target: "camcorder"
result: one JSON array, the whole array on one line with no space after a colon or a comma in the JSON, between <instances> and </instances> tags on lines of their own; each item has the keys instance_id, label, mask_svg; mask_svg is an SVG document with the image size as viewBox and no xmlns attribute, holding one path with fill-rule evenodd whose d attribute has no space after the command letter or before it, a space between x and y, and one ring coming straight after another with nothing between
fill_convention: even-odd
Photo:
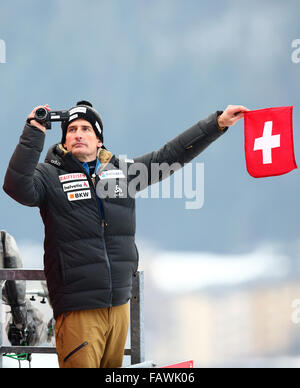
<instances>
[{"instance_id":1,"label":"camcorder","mask_svg":"<svg viewBox=\"0 0 300 388\"><path fill-rule=\"evenodd\" d=\"M51 122L58 122L67 121L69 118L69 111L65 110L59 111L49 111L45 108L41 108L37 109L35 113L35 120L46 127L46 129L51 129Z\"/></svg>"}]
</instances>

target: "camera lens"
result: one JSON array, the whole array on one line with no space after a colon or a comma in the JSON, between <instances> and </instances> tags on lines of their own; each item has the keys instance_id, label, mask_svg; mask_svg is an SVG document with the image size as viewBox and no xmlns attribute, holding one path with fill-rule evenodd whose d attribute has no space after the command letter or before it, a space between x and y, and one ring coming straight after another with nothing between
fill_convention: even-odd
<instances>
[{"instance_id":1,"label":"camera lens","mask_svg":"<svg viewBox=\"0 0 300 388\"><path fill-rule=\"evenodd\" d=\"M47 116L48 112L45 108L40 108L36 110L35 115L36 119L41 120L45 120Z\"/></svg>"}]
</instances>

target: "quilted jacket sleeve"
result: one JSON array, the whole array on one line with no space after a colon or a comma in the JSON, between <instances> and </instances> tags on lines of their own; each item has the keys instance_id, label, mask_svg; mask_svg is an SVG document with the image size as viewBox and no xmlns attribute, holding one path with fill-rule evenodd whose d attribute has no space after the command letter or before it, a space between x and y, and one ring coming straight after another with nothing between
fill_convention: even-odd
<instances>
[{"instance_id":1,"label":"quilted jacket sleeve","mask_svg":"<svg viewBox=\"0 0 300 388\"><path fill-rule=\"evenodd\" d=\"M45 195L45 190L40 172L36 168L39 161L40 155L43 149L45 138L45 134L36 127L26 124L25 126L19 142L10 160L4 182L3 188L6 193L15 200L20 203L27 206L40 206L44 199Z\"/></svg>"},{"instance_id":2,"label":"quilted jacket sleeve","mask_svg":"<svg viewBox=\"0 0 300 388\"><path fill-rule=\"evenodd\" d=\"M205 119L200 121L167 143L161 148L157 150L138 157L134 158L134 164L130 166L131 180L136 180L136 191L142 190L148 186L168 177L193 159L208 147L214 141L227 131L228 127L222 130L218 127L217 118L223 111L217 111Z\"/></svg>"}]
</instances>

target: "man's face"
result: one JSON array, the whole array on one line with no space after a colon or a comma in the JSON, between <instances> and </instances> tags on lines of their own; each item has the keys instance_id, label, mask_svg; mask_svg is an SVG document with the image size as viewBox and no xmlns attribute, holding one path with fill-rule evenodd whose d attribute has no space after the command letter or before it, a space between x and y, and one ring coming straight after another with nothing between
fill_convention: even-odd
<instances>
[{"instance_id":1,"label":"man's face","mask_svg":"<svg viewBox=\"0 0 300 388\"><path fill-rule=\"evenodd\" d=\"M66 140L63 146L69 151L71 151L74 156L82 162L87 162L95 160L97 155L98 148L102 146L102 142L98 139L95 133L91 124L87 121L83 119L79 119L74 121L68 126L66 134Z\"/></svg>"}]
</instances>

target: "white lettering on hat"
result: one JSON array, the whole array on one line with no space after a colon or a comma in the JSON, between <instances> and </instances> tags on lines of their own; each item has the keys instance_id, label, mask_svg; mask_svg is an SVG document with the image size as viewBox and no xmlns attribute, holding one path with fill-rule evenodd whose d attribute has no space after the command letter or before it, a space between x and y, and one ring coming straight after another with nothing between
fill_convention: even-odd
<instances>
[{"instance_id":1,"label":"white lettering on hat","mask_svg":"<svg viewBox=\"0 0 300 388\"><path fill-rule=\"evenodd\" d=\"M95 124L100 134L102 133L100 132L102 132L99 124L96 120Z\"/></svg>"},{"instance_id":2,"label":"white lettering on hat","mask_svg":"<svg viewBox=\"0 0 300 388\"><path fill-rule=\"evenodd\" d=\"M75 114L69 117L69 121L70 121L78 117L78 114Z\"/></svg>"},{"instance_id":3,"label":"white lettering on hat","mask_svg":"<svg viewBox=\"0 0 300 388\"><path fill-rule=\"evenodd\" d=\"M69 112L70 116L76 113L86 113L87 109L86 107L78 107L71 109Z\"/></svg>"}]
</instances>

